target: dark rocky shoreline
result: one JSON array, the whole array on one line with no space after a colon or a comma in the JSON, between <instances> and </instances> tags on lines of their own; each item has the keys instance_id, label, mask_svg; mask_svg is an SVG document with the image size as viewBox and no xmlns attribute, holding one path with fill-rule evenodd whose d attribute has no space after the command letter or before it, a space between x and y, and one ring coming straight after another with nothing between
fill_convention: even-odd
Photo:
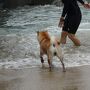
<instances>
[{"instance_id":1,"label":"dark rocky shoreline","mask_svg":"<svg viewBox=\"0 0 90 90\"><path fill-rule=\"evenodd\" d=\"M19 6L30 5L30 6L35 5L43 5L50 4L61 5L61 0L0 0L0 7L5 8L15 8Z\"/></svg>"}]
</instances>

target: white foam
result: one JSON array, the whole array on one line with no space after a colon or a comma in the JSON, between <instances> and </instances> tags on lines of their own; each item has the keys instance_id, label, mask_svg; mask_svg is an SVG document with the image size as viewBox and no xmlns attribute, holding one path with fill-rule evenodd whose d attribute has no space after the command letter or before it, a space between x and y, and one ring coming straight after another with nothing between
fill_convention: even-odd
<instances>
[{"instance_id":1,"label":"white foam","mask_svg":"<svg viewBox=\"0 0 90 90\"><path fill-rule=\"evenodd\" d=\"M39 57L35 57L31 56L28 58L18 58L12 59L11 57L11 60L9 60L10 58L3 59L1 63L0 61L0 68L16 69L29 68L41 67L42 64L41 64L39 56L37 55ZM74 53L73 50L72 48L70 51L67 51L64 49L66 52L64 54L64 62L66 67L73 67L86 65L90 65L90 54L88 53L83 53L78 50L77 49ZM62 67L60 60L56 57L53 58L53 63L55 67ZM46 68L48 64L47 60L47 57L45 57L44 56L45 62ZM72 51L73 53L71 53Z\"/></svg>"},{"instance_id":2,"label":"white foam","mask_svg":"<svg viewBox=\"0 0 90 90\"><path fill-rule=\"evenodd\" d=\"M41 28L45 29L49 30L48 31L51 35L60 36L62 29L58 27L58 24L60 17L62 9L62 7L57 7L53 5L47 5L43 6L29 7L24 7L18 8L9 12L10 15L4 25L6 26L4 28L0 28L1 29L4 31L1 33L5 33L5 35L0 35L0 59L0 68L15 68L17 69L24 68L41 67L41 64L39 56L39 50L40 52L39 45L37 39L35 30L41 30ZM89 65L90 63L90 57L89 52L90 52L87 47L87 45L84 47L80 49L81 48L76 49L71 47L72 46L65 45L66 46L62 47L65 51L64 51L65 53L64 60L66 67L72 67L81 65ZM83 31L90 30L90 20L89 20L90 15L89 11L87 11L86 11L83 16L83 20L80 24L80 26L78 29L78 31ZM60 67L61 65L60 61L56 58L53 59L53 60L56 67ZM47 60L45 57L45 64L48 65ZM18 34L13 34L14 32L16 33L21 32ZM83 36L79 37L82 38L82 37ZM87 12L87 14L85 13ZM70 45L70 43L68 44ZM8 34L9 33L11 34ZM21 34L22 33L24 34ZM85 52L82 52L83 51Z\"/></svg>"}]
</instances>

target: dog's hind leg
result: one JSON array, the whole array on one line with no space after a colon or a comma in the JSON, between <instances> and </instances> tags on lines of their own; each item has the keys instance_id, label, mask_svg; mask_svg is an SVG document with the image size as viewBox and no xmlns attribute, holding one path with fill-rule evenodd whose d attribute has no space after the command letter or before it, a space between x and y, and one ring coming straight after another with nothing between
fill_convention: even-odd
<instances>
[{"instance_id":1,"label":"dog's hind leg","mask_svg":"<svg viewBox=\"0 0 90 90\"><path fill-rule=\"evenodd\" d=\"M52 55L50 54L48 54L48 61L50 72L52 68L52 60L51 62L52 58Z\"/></svg>"},{"instance_id":2,"label":"dog's hind leg","mask_svg":"<svg viewBox=\"0 0 90 90\"><path fill-rule=\"evenodd\" d=\"M42 65L44 62L44 60L42 56L40 56L41 60Z\"/></svg>"},{"instance_id":3,"label":"dog's hind leg","mask_svg":"<svg viewBox=\"0 0 90 90\"><path fill-rule=\"evenodd\" d=\"M40 56L42 65L42 68L44 68L44 60L42 56Z\"/></svg>"},{"instance_id":4,"label":"dog's hind leg","mask_svg":"<svg viewBox=\"0 0 90 90\"><path fill-rule=\"evenodd\" d=\"M40 49L40 58L42 65L42 69L44 67L44 63L43 54Z\"/></svg>"},{"instance_id":5,"label":"dog's hind leg","mask_svg":"<svg viewBox=\"0 0 90 90\"><path fill-rule=\"evenodd\" d=\"M41 63L43 64L44 63L43 54L42 49L40 49L40 55Z\"/></svg>"}]
</instances>

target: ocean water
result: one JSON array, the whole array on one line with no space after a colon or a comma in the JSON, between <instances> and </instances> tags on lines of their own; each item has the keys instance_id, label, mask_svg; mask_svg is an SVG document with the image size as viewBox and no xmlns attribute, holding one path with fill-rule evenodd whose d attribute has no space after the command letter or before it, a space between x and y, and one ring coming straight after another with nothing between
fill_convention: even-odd
<instances>
[{"instance_id":1,"label":"ocean water","mask_svg":"<svg viewBox=\"0 0 90 90\"><path fill-rule=\"evenodd\" d=\"M61 29L62 28L58 28L58 24L60 16L61 16L62 8L63 7L58 7L54 5L46 5L44 6L37 6L31 7L29 6L19 7L15 9L9 10L4 10L1 12L0 19L0 68L20 69L25 68L41 67L41 64L39 56L39 50L40 52L39 45L37 39L36 31L48 30L49 33L56 36L60 37ZM90 49L89 37L88 33L86 33L86 31L89 32L90 30L90 10L80 7L82 12L82 20L80 26L78 30L79 33L77 34L80 38L82 41L85 35L85 38L83 42L83 43L86 42L87 44L77 47L73 46L72 42L68 41L66 45L63 45L61 46L63 50L64 54L64 62L66 67L72 67L85 65L89 65L90 63ZM54 57L53 59L53 63L55 66L56 67L61 67L61 64L57 57ZM44 56L45 62L46 67L48 67L47 58L48 57Z\"/></svg>"}]
</instances>

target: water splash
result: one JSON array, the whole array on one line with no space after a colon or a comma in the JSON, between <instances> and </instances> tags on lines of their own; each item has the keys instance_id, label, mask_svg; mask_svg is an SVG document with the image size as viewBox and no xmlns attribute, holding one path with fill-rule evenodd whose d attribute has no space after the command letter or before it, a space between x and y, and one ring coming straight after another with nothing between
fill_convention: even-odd
<instances>
[{"instance_id":1,"label":"water splash","mask_svg":"<svg viewBox=\"0 0 90 90\"><path fill-rule=\"evenodd\" d=\"M41 6L31 7L27 6L23 7L20 7L14 10L10 10L6 16L4 17L3 26L0 26L0 68L15 68L17 69L24 68L41 67L41 64L39 56L39 51L40 51L38 42L37 40L36 31L40 30L39 31L47 29L50 34L53 35L60 37L61 29L62 28L58 28L58 24L62 9L62 7L58 7L54 5L44 5L46 6ZM89 51L90 46L90 41L89 43L90 35L89 37L90 29L90 21L88 17L90 16L89 13L90 15L89 11L85 11L85 10L81 8L83 13L83 18L78 31L77 36L79 37L82 42L82 46L78 47L73 46L72 42L69 39L67 43L67 44L63 46L63 45L61 46L63 50L64 54L64 60L66 67L72 67L80 65L89 65L90 63L90 59L89 61L90 55L89 56L90 50ZM53 62L55 66L56 67L61 67L61 64L57 57L53 58ZM48 66L47 59L45 56L45 65ZM88 21L88 22L85 21L89 20ZM87 33L86 31L87 29Z\"/></svg>"}]
</instances>

